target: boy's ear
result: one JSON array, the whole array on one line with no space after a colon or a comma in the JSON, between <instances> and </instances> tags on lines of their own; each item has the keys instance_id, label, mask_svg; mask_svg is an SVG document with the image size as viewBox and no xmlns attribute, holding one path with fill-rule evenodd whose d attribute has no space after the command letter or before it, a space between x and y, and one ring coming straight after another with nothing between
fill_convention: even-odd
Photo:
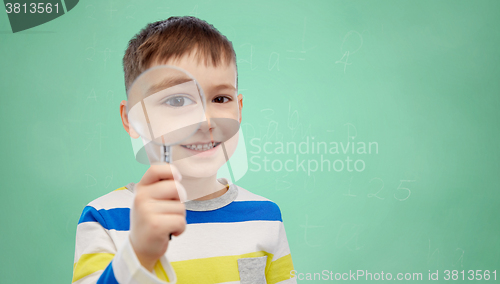
<instances>
[{"instance_id":1,"label":"boy's ear","mask_svg":"<svg viewBox=\"0 0 500 284\"><path fill-rule=\"evenodd\" d=\"M124 128L131 137L135 139L138 138L139 138L140 135L130 126L128 119L128 115L126 109L127 105L127 101L126 100L122 100L120 104L120 114L122 122Z\"/></svg>"},{"instance_id":2,"label":"boy's ear","mask_svg":"<svg viewBox=\"0 0 500 284\"><path fill-rule=\"evenodd\" d=\"M236 97L238 98L239 114L239 121L241 125L242 115L243 99L243 98L242 94L240 94Z\"/></svg>"}]
</instances>

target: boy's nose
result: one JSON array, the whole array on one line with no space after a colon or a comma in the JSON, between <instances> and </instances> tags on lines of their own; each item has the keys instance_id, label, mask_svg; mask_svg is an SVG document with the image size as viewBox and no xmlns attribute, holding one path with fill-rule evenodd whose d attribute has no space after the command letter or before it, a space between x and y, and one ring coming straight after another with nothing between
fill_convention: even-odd
<instances>
[{"instance_id":1,"label":"boy's nose","mask_svg":"<svg viewBox=\"0 0 500 284\"><path fill-rule=\"evenodd\" d=\"M221 113L220 110L207 108L205 112L205 120L200 123L199 131L206 137L210 137L211 140L219 142L223 142L228 140L232 137L238 132L239 126L239 121L231 117L226 113Z\"/></svg>"},{"instance_id":2,"label":"boy's nose","mask_svg":"<svg viewBox=\"0 0 500 284\"><path fill-rule=\"evenodd\" d=\"M208 131L212 130L217 127L216 119L213 119L213 115L212 117L209 112L206 112L205 115L205 120L203 121L202 122L200 126L200 130L204 132L208 132Z\"/></svg>"}]
</instances>

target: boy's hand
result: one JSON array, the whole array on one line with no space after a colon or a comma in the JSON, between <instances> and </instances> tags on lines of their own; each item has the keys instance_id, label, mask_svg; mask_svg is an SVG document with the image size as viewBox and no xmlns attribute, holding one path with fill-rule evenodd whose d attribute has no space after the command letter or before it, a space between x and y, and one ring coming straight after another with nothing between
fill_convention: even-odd
<instances>
[{"instance_id":1,"label":"boy's hand","mask_svg":"<svg viewBox=\"0 0 500 284\"><path fill-rule=\"evenodd\" d=\"M170 235L178 236L185 230L186 222L185 218L186 214L185 205L179 201L185 201L187 197L184 187L179 183L181 176L175 166L168 164L161 165L152 165L146 172L139 183L136 184L134 201L131 209L130 226L130 241L139 260L144 267L152 272L156 262L166 251L168 247Z\"/></svg>"}]
</instances>

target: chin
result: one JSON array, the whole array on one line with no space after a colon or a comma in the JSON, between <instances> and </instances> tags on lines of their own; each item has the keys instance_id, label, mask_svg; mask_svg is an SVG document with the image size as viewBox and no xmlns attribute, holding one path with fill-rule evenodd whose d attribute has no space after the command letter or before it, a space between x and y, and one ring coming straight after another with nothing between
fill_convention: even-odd
<instances>
[{"instance_id":1,"label":"chin","mask_svg":"<svg viewBox=\"0 0 500 284\"><path fill-rule=\"evenodd\" d=\"M184 167L179 171L181 172L183 176L195 178L205 178L213 176L217 174L217 170L216 167L212 166L206 168L202 168L194 166L187 166L189 167Z\"/></svg>"},{"instance_id":2,"label":"chin","mask_svg":"<svg viewBox=\"0 0 500 284\"><path fill-rule=\"evenodd\" d=\"M178 160L174 160L173 164L175 165L182 175L187 177L202 178L210 177L216 175L219 169L227 162L223 151L220 148L215 156L208 158L202 158L195 155L182 158ZM238 141L238 133L224 143L227 152L228 160L233 155L237 147ZM174 147L180 147L179 145ZM175 151L174 154L175 157Z\"/></svg>"},{"instance_id":3,"label":"chin","mask_svg":"<svg viewBox=\"0 0 500 284\"><path fill-rule=\"evenodd\" d=\"M217 172L226 162L224 155L221 153L223 155L220 155L214 159L206 160L198 160L195 156L176 161L173 162L182 175L187 177L202 178L210 177L218 174Z\"/></svg>"}]
</instances>

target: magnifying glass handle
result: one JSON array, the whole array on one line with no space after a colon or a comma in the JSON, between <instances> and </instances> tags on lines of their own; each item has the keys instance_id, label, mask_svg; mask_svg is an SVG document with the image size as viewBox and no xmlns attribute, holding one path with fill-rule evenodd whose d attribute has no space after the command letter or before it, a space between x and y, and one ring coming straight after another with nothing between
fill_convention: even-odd
<instances>
[{"instance_id":1,"label":"magnifying glass handle","mask_svg":"<svg viewBox=\"0 0 500 284\"><path fill-rule=\"evenodd\" d=\"M170 163L171 159L171 146L164 146L164 144L161 148L161 157L162 161L166 163Z\"/></svg>"},{"instance_id":2,"label":"magnifying glass handle","mask_svg":"<svg viewBox=\"0 0 500 284\"><path fill-rule=\"evenodd\" d=\"M166 163L170 163L171 157L171 147L169 146L162 146L161 149L161 155L162 161ZM169 235L169 240L171 240L172 234Z\"/></svg>"}]
</instances>

